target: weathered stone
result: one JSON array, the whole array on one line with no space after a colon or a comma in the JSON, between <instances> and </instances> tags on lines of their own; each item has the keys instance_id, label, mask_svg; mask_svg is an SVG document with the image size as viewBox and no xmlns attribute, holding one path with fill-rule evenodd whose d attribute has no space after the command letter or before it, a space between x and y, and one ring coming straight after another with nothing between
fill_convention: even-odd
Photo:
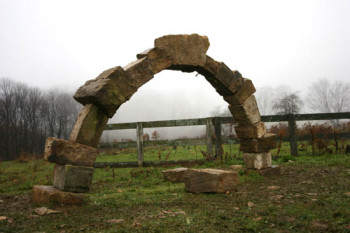
<instances>
[{"instance_id":1,"label":"weathered stone","mask_svg":"<svg viewBox=\"0 0 350 233\"><path fill-rule=\"evenodd\" d=\"M147 59L150 63L151 69L152 67L153 74L159 73L161 71L168 68L172 63L172 58L166 49L157 47L154 47L154 48L147 50L139 54L137 54L137 58L140 59L147 57Z\"/></svg>"},{"instance_id":2,"label":"weathered stone","mask_svg":"<svg viewBox=\"0 0 350 233\"><path fill-rule=\"evenodd\" d=\"M224 85L229 88L232 92L232 93L236 93L243 83L243 79L241 74L237 71L233 71L223 63L221 63L221 65L218 70L218 72L215 77Z\"/></svg>"},{"instance_id":3,"label":"weathered stone","mask_svg":"<svg viewBox=\"0 0 350 233\"><path fill-rule=\"evenodd\" d=\"M93 172L93 168L91 167L80 166L68 165L56 165L55 170L54 178L53 182L53 186L58 189L63 191L74 192L88 192L89 190L92 179Z\"/></svg>"},{"instance_id":4,"label":"weathered stone","mask_svg":"<svg viewBox=\"0 0 350 233\"><path fill-rule=\"evenodd\" d=\"M103 131L108 121L108 117L98 108L92 104L88 104L82 109L74 126L71 133L70 137L70 141L71 141L86 145L93 147L97 147L98 144Z\"/></svg>"},{"instance_id":5,"label":"weathered stone","mask_svg":"<svg viewBox=\"0 0 350 233\"><path fill-rule=\"evenodd\" d=\"M166 170L162 172L163 174L164 179L165 179L174 183L184 182L184 173L189 169L187 168L176 168L174 169Z\"/></svg>"},{"instance_id":6,"label":"weathered stone","mask_svg":"<svg viewBox=\"0 0 350 233\"><path fill-rule=\"evenodd\" d=\"M127 75L128 79L128 83L136 90L151 79L153 78L154 73L152 69L151 62L146 58L148 57L144 57L128 64L128 65L124 67L124 69Z\"/></svg>"},{"instance_id":7,"label":"weathered stone","mask_svg":"<svg viewBox=\"0 0 350 233\"><path fill-rule=\"evenodd\" d=\"M41 204L52 202L61 204L72 205L79 205L83 204L84 198L84 194L80 193L65 192L57 189L52 186L49 186L35 185L31 193L31 198L34 203Z\"/></svg>"},{"instance_id":8,"label":"weathered stone","mask_svg":"<svg viewBox=\"0 0 350 233\"><path fill-rule=\"evenodd\" d=\"M250 153L254 153L267 152L271 149L276 148L276 135L271 133L266 133L263 137L259 138L251 139L240 139L240 150L244 152Z\"/></svg>"},{"instance_id":9,"label":"weathered stone","mask_svg":"<svg viewBox=\"0 0 350 233\"><path fill-rule=\"evenodd\" d=\"M265 152L267 153L244 153L243 155L244 163L246 167L246 168L261 169L271 167L271 153L269 152Z\"/></svg>"},{"instance_id":10,"label":"weathered stone","mask_svg":"<svg viewBox=\"0 0 350 233\"><path fill-rule=\"evenodd\" d=\"M258 123L251 125L239 125L235 127L235 131L237 135L238 138L259 138L264 137L262 136L266 134L266 128L264 122L258 122Z\"/></svg>"},{"instance_id":11,"label":"weathered stone","mask_svg":"<svg viewBox=\"0 0 350 233\"><path fill-rule=\"evenodd\" d=\"M261 121L261 119L259 111L256 100L254 94L246 99L242 105L231 105L230 104L229 109L234 119L238 124L243 125L247 125L245 124L251 125L257 123Z\"/></svg>"},{"instance_id":12,"label":"weathered stone","mask_svg":"<svg viewBox=\"0 0 350 233\"><path fill-rule=\"evenodd\" d=\"M243 83L241 88L239 88L237 92L232 96L224 96L224 100L228 102L229 104L234 105L242 105L247 98L254 94L256 90L251 80L249 79L243 78Z\"/></svg>"},{"instance_id":13,"label":"weathered stone","mask_svg":"<svg viewBox=\"0 0 350 233\"><path fill-rule=\"evenodd\" d=\"M265 177L276 176L280 175L281 173L281 169L279 165L272 165L271 167L265 168L258 170L259 174Z\"/></svg>"},{"instance_id":14,"label":"weathered stone","mask_svg":"<svg viewBox=\"0 0 350 233\"><path fill-rule=\"evenodd\" d=\"M234 171L230 171L215 169L211 169L189 169L185 172L184 176L185 182L185 187L186 191L194 193L200 193L198 192L209 193L213 192L216 193L224 193L228 191L232 191L236 190L236 188L239 182L238 173Z\"/></svg>"},{"instance_id":15,"label":"weathered stone","mask_svg":"<svg viewBox=\"0 0 350 233\"><path fill-rule=\"evenodd\" d=\"M74 96L76 100L84 105L89 104L93 104L100 108L107 116L111 118L115 113L118 108L125 102L136 92L137 88L132 87L128 82L129 82L126 72L120 66L107 70L102 73L95 79L87 81L85 84L78 89Z\"/></svg>"},{"instance_id":16,"label":"weathered stone","mask_svg":"<svg viewBox=\"0 0 350 233\"><path fill-rule=\"evenodd\" d=\"M81 144L56 138L50 137L46 139L44 158L45 159L50 162L55 163L62 165L68 164L82 166L86 166L93 167L96 158L98 154L98 149Z\"/></svg>"},{"instance_id":17,"label":"weathered stone","mask_svg":"<svg viewBox=\"0 0 350 233\"><path fill-rule=\"evenodd\" d=\"M161 37L156 39L154 43L155 47L162 47L167 49L171 55L173 59L173 65L191 65L193 66L204 65L206 61L206 53L209 47L209 39L205 36L201 36L197 34L192 34L190 35L169 35Z\"/></svg>"}]
</instances>

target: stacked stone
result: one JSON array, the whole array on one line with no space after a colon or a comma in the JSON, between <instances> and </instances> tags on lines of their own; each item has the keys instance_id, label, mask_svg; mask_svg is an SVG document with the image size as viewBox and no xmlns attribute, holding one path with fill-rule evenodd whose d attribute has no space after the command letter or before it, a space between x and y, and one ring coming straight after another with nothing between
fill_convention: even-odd
<instances>
[{"instance_id":1,"label":"stacked stone","mask_svg":"<svg viewBox=\"0 0 350 233\"><path fill-rule=\"evenodd\" d=\"M230 110L239 125L236 130L239 137L247 166L259 169L271 165L271 156L267 150L274 147L275 137L266 133L264 124L261 120L254 96L255 89L250 79L244 79L238 71L231 71L223 62L218 62L206 55L209 45L208 37L193 34L191 35L171 35L162 37L155 40L155 47L137 55L137 60L124 67L117 66L103 72L95 79L88 81L78 89L74 97L79 102L84 105L72 130L69 141L55 138L47 138L45 150L45 159L56 164L54 176L53 187L61 192L75 192L80 193L88 191L92 180L93 170L93 165L97 155L97 146L108 119L112 117L121 105L130 99L137 89L150 80L156 74L164 69L179 70L186 72L198 71L213 85L216 90L230 105ZM41 195L48 190L52 193L53 188L45 189L40 186L32 190L41 190Z\"/></svg>"}]
</instances>

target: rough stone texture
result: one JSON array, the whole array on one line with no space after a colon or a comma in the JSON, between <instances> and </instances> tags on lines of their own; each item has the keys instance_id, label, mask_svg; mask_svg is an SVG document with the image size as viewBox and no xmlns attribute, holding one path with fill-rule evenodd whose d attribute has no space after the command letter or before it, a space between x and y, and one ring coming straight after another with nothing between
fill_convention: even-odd
<instances>
[{"instance_id":1,"label":"rough stone texture","mask_svg":"<svg viewBox=\"0 0 350 233\"><path fill-rule=\"evenodd\" d=\"M71 141L86 145L93 147L97 147L98 144L103 131L107 123L108 118L102 111L92 104L88 104L82 109L74 126L71 133L70 137L70 141Z\"/></svg>"},{"instance_id":2,"label":"rough stone texture","mask_svg":"<svg viewBox=\"0 0 350 233\"><path fill-rule=\"evenodd\" d=\"M230 104L233 105L242 105L246 99L252 95L256 92L256 90L251 80L249 79L243 78L243 83L241 88L232 96L224 96L224 100Z\"/></svg>"},{"instance_id":3,"label":"rough stone texture","mask_svg":"<svg viewBox=\"0 0 350 233\"><path fill-rule=\"evenodd\" d=\"M229 108L230 111L233 116L234 119L238 124L243 125L251 125L257 123L261 121L261 119L259 111L256 100L254 95L253 95L246 99L242 105L230 105Z\"/></svg>"},{"instance_id":4,"label":"rough stone texture","mask_svg":"<svg viewBox=\"0 0 350 233\"><path fill-rule=\"evenodd\" d=\"M276 135L271 133L266 133L263 137L254 139L240 139L240 150L244 152L250 153L254 153L267 152L271 149L276 148Z\"/></svg>"},{"instance_id":5,"label":"rough stone texture","mask_svg":"<svg viewBox=\"0 0 350 233\"><path fill-rule=\"evenodd\" d=\"M80 166L68 165L56 165L55 170L54 178L53 182L53 186L58 189L63 191L74 192L88 192L92 179L93 172L93 168L91 167Z\"/></svg>"},{"instance_id":6,"label":"rough stone texture","mask_svg":"<svg viewBox=\"0 0 350 233\"><path fill-rule=\"evenodd\" d=\"M184 175L185 183L185 187L186 191L194 193L200 193L198 192L209 193L213 192L216 193L224 193L227 191L232 191L236 190L236 188L239 182L238 173L234 171L230 171L215 169L188 169Z\"/></svg>"},{"instance_id":7,"label":"rough stone texture","mask_svg":"<svg viewBox=\"0 0 350 233\"><path fill-rule=\"evenodd\" d=\"M49 186L35 185L31 193L31 198L34 203L38 204L42 204L51 202L55 202L60 204L75 205L79 205L83 204L84 198L84 194L80 193L64 192L53 187L54 186Z\"/></svg>"},{"instance_id":8,"label":"rough stone texture","mask_svg":"<svg viewBox=\"0 0 350 233\"><path fill-rule=\"evenodd\" d=\"M69 164L81 166L86 166L93 167L96 158L98 154L98 149L81 144L56 138L50 137L47 138L45 146L44 159L50 162L55 163L62 165Z\"/></svg>"},{"instance_id":9,"label":"rough stone texture","mask_svg":"<svg viewBox=\"0 0 350 233\"><path fill-rule=\"evenodd\" d=\"M147 57L144 57L128 64L128 65L124 67L124 69L127 75L128 79L128 84L130 85L136 90L151 79L153 78L154 73L151 64L150 60L147 59Z\"/></svg>"},{"instance_id":10,"label":"rough stone texture","mask_svg":"<svg viewBox=\"0 0 350 233\"><path fill-rule=\"evenodd\" d=\"M258 122L258 123L251 125L239 125L235 127L235 131L237 135L238 138L259 138L264 137L262 136L266 134L266 128L264 122Z\"/></svg>"},{"instance_id":11,"label":"rough stone texture","mask_svg":"<svg viewBox=\"0 0 350 233\"><path fill-rule=\"evenodd\" d=\"M259 169L267 168L271 167L271 153L269 152L265 152L267 153L244 153L243 155L244 163L246 167L246 168Z\"/></svg>"},{"instance_id":12,"label":"rough stone texture","mask_svg":"<svg viewBox=\"0 0 350 233\"><path fill-rule=\"evenodd\" d=\"M156 39L154 43L155 47L162 47L167 49L171 55L173 59L172 60L173 65L189 65L196 66L200 65L203 66L206 61L206 53L209 47L209 39L205 36L201 36L197 34L192 34L190 35L169 35L161 37Z\"/></svg>"},{"instance_id":13,"label":"rough stone texture","mask_svg":"<svg viewBox=\"0 0 350 233\"><path fill-rule=\"evenodd\" d=\"M165 170L161 173L163 173L164 180L165 179L174 183L177 183L184 182L184 173L189 169L187 168L174 168L176 169Z\"/></svg>"},{"instance_id":14,"label":"rough stone texture","mask_svg":"<svg viewBox=\"0 0 350 233\"><path fill-rule=\"evenodd\" d=\"M130 85L129 85L127 76L125 71L121 67L117 66L117 67L107 70L102 73L95 79L87 81L84 85L79 88L75 94L74 97L77 101L84 105L89 104L93 104L100 108L107 116L111 118L119 107L131 97L137 90Z\"/></svg>"},{"instance_id":15,"label":"rough stone texture","mask_svg":"<svg viewBox=\"0 0 350 233\"><path fill-rule=\"evenodd\" d=\"M268 168L264 168L257 171L261 174L259 175L261 175L265 177L275 176L279 176L281 173L281 167L278 165L272 165L272 166Z\"/></svg>"},{"instance_id":16,"label":"rough stone texture","mask_svg":"<svg viewBox=\"0 0 350 233\"><path fill-rule=\"evenodd\" d=\"M153 74L159 73L161 71L168 68L168 67L172 65L172 58L171 56L166 49L157 47L154 47L154 48L147 50L139 54L137 54L137 58L140 59L147 57L147 59L150 63L151 68L153 72Z\"/></svg>"}]
</instances>

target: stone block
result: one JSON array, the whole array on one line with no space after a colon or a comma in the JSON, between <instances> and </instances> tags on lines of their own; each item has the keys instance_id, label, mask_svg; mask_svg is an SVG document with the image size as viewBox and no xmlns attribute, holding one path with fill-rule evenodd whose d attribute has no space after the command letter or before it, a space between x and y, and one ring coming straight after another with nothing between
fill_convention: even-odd
<instances>
[{"instance_id":1,"label":"stone block","mask_svg":"<svg viewBox=\"0 0 350 233\"><path fill-rule=\"evenodd\" d=\"M230 104L229 109L234 119L238 124L243 125L250 125L255 124L261 121L261 117L259 111L256 100L254 94L246 99L242 105L231 105Z\"/></svg>"},{"instance_id":2,"label":"stone block","mask_svg":"<svg viewBox=\"0 0 350 233\"><path fill-rule=\"evenodd\" d=\"M92 179L93 173L93 168L91 167L80 166L68 165L56 165L55 170L54 178L53 182L53 186L58 189L63 191L72 192L77 192L79 193L88 192L89 190Z\"/></svg>"},{"instance_id":3,"label":"stone block","mask_svg":"<svg viewBox=\"0 0 350 233\"><path fill-rule=\"evenodd\" d=\"M224 96L224 100L230 104L233 105L242 105L246 99L252 95L256 92L256 90L251 80L249 79L243 78L243 83L241 88L239 88L237 92L232 96Z\"/></svg>"},{"instance_id":4,"label":"stone block","mask_svg":"<svg viewBox=\"0 0 350 233\"><path fill-rule=\"evenodd\" d=\"M206 61L206 53L209 47L209 39L205 36L201 36L197 34L193 34L189 35L169 35L161 37L156 39L154 43L155 47L162 47L168 50L172 57L172 61L173 65L189 65L196 66L200 65L203 66Z\"/></svg>"},{"instance_id":5,"label":"stone block","mask_svg":"<svg viewBox=\"0 0 350 233\"><path fill-rule=\"evenodd\" d=\"M161 71L168 68L168 67L172 65L172 58L168 51L163 48L155 47L153 48L145 51L141 53L137 54L137 58L140 59L146 57L150 64L153 74L159 73Z\"/></svg>"},{"instance_id":6,"label":"stone block","mask_svg":"<svg viewBox=\"0 0 350 233\"><path fill-rule=\"evenodd\" d=\"M271 154L270 152L267 152L263 153L244 153L243 156L245 166L249 169L260 169L267 168L271 167Z\"/></svg>"},{"instance_id":7,"label":"stone block","mask_svg":"<svg viewBox=\"0 0 350 233\"><path fill-rule=\"evenodd\" d=\"M77 120L71 132L70 141L86 145L93 147L97 147L98 144L103 131L104 130L108 120L108 117L98 108L92 104L88 104L83 108L78 116Z\"/></svg>"},{"instance_id":8,"label":"stone block","mask_svg":"<svg viewBox=\"0 0 350 233\"><path fill-rule=\"evenodd\" d=\"M240 150L244 152L250 153L254 153L267 152L271 149L276 148L276 135L271 133L266 133L263 137L259 138L251 139L243 139L245 138L240 139Z\"/></svg>"},{"instance_id":9,"label":"stone block","mask_svg":"<svg viewBox=\"0 0 350 233\"><path fill-rule=\"evenodd\" d=\"M136 92L136 88L129 84L129 80L126 73L120 66L107 70L102 73L95 79L87 81L84 85L79 88L75 94L74 97L78 102L84 105L93 104L100 108L109 118L113 117L118 108L125 102Z\"/></svg>"},{"instance_id":10,"label":"stone block","mask_svg":"<svg viewBox=\"0 0 350 233\"><path fill-rule=\"evenodd\" d=\"M84 194L80 193L65 192L57 189L52 186L35 185L31 193L31 199L34 203L39 204L43 204L51 202L62 204L71 205L79 205L83 204L84 200Z\"/></svg>"},{"instance_id":11,"label":"stone block","mask_svg":"<svg viewBox=\"0 0 350 233\"><path fill-rule=\"evenodd\" d=\"M184 175L188 168L174 168L176 169L165 170L161 173L163 173L164 180L165 179L174 183L177 183L184 182Z\"/></svg>"},{"instance_id":12,"label":"stone block","mask_svg":"<svg viewBox=\"0 0 350 233\"><path fill-rule=\"evenodd\" d=\"M235 131L237 135L238 138L259 138L264 137L262 136L266 134L266 128L264 122L258 122L258 123L251 125L239 125L235 127Z\"/></svg>"},{"instance_id":13,"label":"stone block","mask_svg":"<svg viewBox=\"0 0 350 233\"><path fill-rule=\"evenodd\" d=\"M126 66L124 68L128 78L128 84L130 85L136 90L144 84L153 78L154 72L153 72L150 60L147 59L147 57L142 58L130 63Z\"/></svg>"},{"instance_id":14,"label":"stone block","mask_svg":"<svg viewBox=\"0 0 350 233\"><path fill-rule=\"evenodd\" d=\"M185 187L186 191L194 193L224 193L228 191L235 191L239 182L238 173L234 171L230 171L215 169L211 169L189 169L185 172L184 176L185 182Z\"/></svg>"},{"instance_id":15,"label":"stone block","mask_svg":"<svg viewBox=\"0 0 350 233\"><path fill-rule=\"evenodd\" d=\"M62 165L69 164L73 165L93 167L96 158L98 154L98 150L95 148L81 144L56 138L51 137L47 138L45 146L44 159L50 162Z\"/></svg>"},{"instance_id":16,"label":"stone block","mask_svg":"<svg viewBox=\"0 0 350 233\"><path fill-rule=\"evenodd\" d=\"M259 174L265 177L275 176L279 176L281 173L281 167L278 165L272 165L271 167L265 168L258 170Z\"/></svg>"}]
</instances>

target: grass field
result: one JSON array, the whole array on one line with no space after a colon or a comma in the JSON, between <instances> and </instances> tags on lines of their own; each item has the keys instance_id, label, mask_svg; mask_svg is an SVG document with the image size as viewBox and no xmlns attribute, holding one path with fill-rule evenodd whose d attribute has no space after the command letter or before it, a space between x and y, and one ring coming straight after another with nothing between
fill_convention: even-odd
<instances>
[{"instance_id":1,"label":"grass field","mask_svg":"<svg viewBox=\"0 0 350 233\"><path fill-rule=\"evenodd\" d=\"M0 163L0 216L6 216L6 219L0 217L0 232L169 232L350 232L350 155L338 154L313 156L307 151L299 157L288 156L288 143L281 148L281 156L273 161L274 164L281 164L282 174L277 177L265 178L254 173L248 174L239 173L241 182L236 192L225 194L193 194L185 192L183 183L174 184L164 180L162 176L162 168L151 168L95 169L91 190L82 206L63 206L52 203L47 205L35 205L30 202L29 193L35 184L51 185L53 175L53 165L42 160L4 162ZM203 159L200 149L205 150L205 147L149 148L145 150L145 160L159 160L159 151L161 151L161 160L165 160L170 150L169 160L186 159ZM203 167L228 168L230 164L242 164L241 155L236 148L231 147L231 154L227 144L224 149L228 156L221 162L206 163ZM135 150L128 149L113 155L100 155L96 161L127 161L136 160ZM43 206L60 212L39 216L33 209Z\"/></svg>"}]
</instances>

